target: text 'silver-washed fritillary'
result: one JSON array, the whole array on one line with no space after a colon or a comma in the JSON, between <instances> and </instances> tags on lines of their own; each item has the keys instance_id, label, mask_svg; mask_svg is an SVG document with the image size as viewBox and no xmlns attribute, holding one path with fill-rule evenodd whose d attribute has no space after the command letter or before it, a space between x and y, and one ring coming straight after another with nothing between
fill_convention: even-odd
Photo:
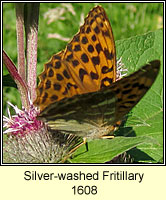
<instances>
[{"instance_id":1,"label":"text 'silver-washed fritillary'","mask_svg":"<svg viewBox=\"0 0 166 200\"><path fill-rule=\"evenodd\" d=\"M104 10L101 6L97 6L90 11L79 31L65 49L59 53L52 56L51 60L45 64L45 70L39 75L40 81L37 91L37 97L34 103L40 108L41 112L38 118L46 121L50 129L59 131L63 133L73 134L87 138L99 138L110 133L116 123L120 120L136 105L149 89L155 80L159 71L161 61L157 60L152 61L144 66L134 73L117 81L116 80L116 58L115 45L111 26Z\"/></svg>"}]
</instances>

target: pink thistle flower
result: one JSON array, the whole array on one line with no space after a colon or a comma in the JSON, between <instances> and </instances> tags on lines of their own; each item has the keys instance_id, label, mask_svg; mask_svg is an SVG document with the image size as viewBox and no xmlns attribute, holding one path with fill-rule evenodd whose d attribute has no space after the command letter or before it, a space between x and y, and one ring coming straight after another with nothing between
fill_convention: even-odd
<instances>
[{"instance_id":1,"label":"pink thistle flower","mask_svg":"<svg viewBox=\"0 0 166 200\"><path fill-rule=\"evenodd\" d=\"M39 113L39 111L31 103L30 108L28 112L24 107L23 110L21 110L16 106L12 105L9 101L8 103L15 111L16 115L11 116L9 108L8 109L8 114L9 118L8 118L5 116L3 116L4 128L7 128L5 132L4 130L4 133L11 133L12 135L16 135L25 136L23 135L33 132L31 131L36 131L41 129L44 125L44 123L43 122L36 119L36 118Z\"/></svg>"},{"instance_id":2,"label":"pink thistle flower","mask_svg":"<svg viewBox=\"0 0 166 200\"><path fill-rule=\"evenodd\" d=\"M8 103L15 111L15 115L11 116L10 112L8 107L8 117L4 116L3 117L5 131L4 132L8 137L6 142L4 146L4 151L6 154L5 158L5 162L20 163L58 163L63 161L63 159L68 153L72 147L74 145L78 142L77 137L70 135L64 135L60 133L56 132L55 134L50 133L47 128L44 122L37 120L36 118L39 112L38 109L33 106L33 104L30 105L30 109L28 112L25 108L22 110L8 102Z\"/></svg>"}]
</instances>

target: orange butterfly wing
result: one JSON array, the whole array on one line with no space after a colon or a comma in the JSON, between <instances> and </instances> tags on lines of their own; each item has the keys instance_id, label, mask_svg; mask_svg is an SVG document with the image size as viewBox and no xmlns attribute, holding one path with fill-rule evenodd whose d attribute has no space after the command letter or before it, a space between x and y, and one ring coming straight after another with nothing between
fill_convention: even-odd
<instances>
[{"instance_id":1,"label":"orange butterfly wing","mask_svg":"<svg viewBox=\"0 0 166 200\"><path fill-rule=\"evenodd\" d=\"M39 107L42 112L49 105L66 97L68 98L78 94L80 94L97 91L104 87L109 85L116 80L116 56L114 40L111 27L109 21L103 8L98 6L91 10L86 18L84 24L80 27L80 31L78 32L67 46L65 50L58 53L52 56L51 60L47 64L46 62L44 70L39 76L40 82L37 91L37 97L33 104Z\"/></svg>"}]
</instances>

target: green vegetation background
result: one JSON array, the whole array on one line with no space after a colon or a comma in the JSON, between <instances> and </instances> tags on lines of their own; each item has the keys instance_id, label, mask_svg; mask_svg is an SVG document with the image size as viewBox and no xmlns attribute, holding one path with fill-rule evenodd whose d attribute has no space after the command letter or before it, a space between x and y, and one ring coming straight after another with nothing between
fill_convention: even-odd
<instances>
[{"instance_id":1,"label":"green vegetation background","mask_svg":"<svg viewBox=\"0 0 166 200\"><path fill-rule=\"evenodd\" d=\"M46 20L43 15L50 10L59 7L65 7L65 5L61 3L41 3L40 6L39 27L38 38L38 62L37 66L38 74L43 70L44 63L48 61L52 55L56 53L65 48L67 42L62 41L58 39L52 38L48 38L48 33L57 33L66 38L71 38L78 32L81 20L81 14L85 13L84 14L84 18L88 13L94 6L99 5L99 3L65 3L67 4L71 4L75 13L75 15L67 11L63 14L64 20L60 19L53 20L53 22L48 25L48 17ZM163 3L100 3L102 5L106 12L110 21L113 30L115 41L120 39L127 38L148 32L156 30L162 27L163 13ZM16 33L16 21L14 3L3 3L3 47L13 61L17 65L17 56ZM19 94L15 88L3 87L3 108L5 116L6 114L6 102L9 101L20 108L21 108L21 104ZM8 74L7 70L3 66L3 75Z\"/></svg>"}]
</instances>

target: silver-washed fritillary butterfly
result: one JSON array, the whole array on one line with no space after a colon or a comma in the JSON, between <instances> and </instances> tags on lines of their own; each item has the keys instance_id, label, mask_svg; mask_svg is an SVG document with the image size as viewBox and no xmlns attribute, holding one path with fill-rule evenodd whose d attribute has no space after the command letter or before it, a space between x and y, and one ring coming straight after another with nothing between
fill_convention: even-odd
<instances>
[{"instance_id":1,"label":"silver-washed fritillary butterfly","mask_svg":"<svg viewBox=\"0 0 166 200\"><path fill-rule=\"evenodd\" d=\"M63 133L73 134L87 138L99 138L111 132L115 124L120 120L136 105L149 89L155 80L159 71L160 65L160 60L155 60L150 62L142 67L134 73L117 81L116 80L116 58L115 45L111 26L104 10L101 6L97 6L90 11L79 31L63 51L53 56L49 62L45 64L45 70L39 75L40 81L37 91L37 97L34 103L40 108L41 112L38 118L46 121L50 130L57 130Z\"/></svg>"}]
</instances>

